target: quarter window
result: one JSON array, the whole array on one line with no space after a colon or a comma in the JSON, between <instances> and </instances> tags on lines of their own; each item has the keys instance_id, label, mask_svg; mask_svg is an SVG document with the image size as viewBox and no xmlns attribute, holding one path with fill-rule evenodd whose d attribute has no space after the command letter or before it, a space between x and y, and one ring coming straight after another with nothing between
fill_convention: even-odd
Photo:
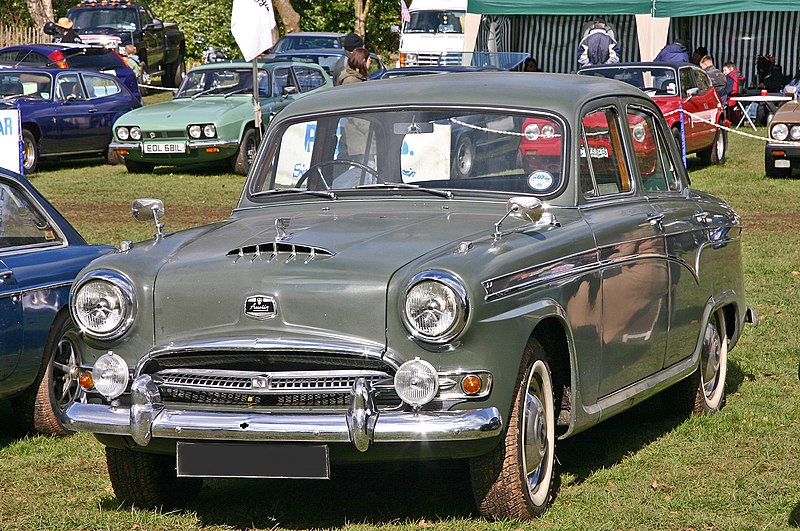
<instances>
[{"instance_id":1,"label":"quarter window","mask_svg":"<svg viewBox=\"0 0 800 531\"><path fill-rule=\"evenodd\" d=\"M653 115L644 109L630 108L627 114L628 127L631 133L633 147L636 161L642 181L643 188L646 192L675 190L679 190L679 182L669 162L669 156L663 136Z\"/></svg>"},{"instance_id":2,"label":"quarter window","mask_svg":"<svg viewBox=\"0 0 800 531\"><path fill-rule=\"evenodd\" d=\"M582 121L583 128L580 150L580 177L581 189L586 197L595 197L623 193L631 191L631 182L624 160L622 139L617 119L617 114L612 107L595 111L585 115Z\"/></svg>"}]
</instances>

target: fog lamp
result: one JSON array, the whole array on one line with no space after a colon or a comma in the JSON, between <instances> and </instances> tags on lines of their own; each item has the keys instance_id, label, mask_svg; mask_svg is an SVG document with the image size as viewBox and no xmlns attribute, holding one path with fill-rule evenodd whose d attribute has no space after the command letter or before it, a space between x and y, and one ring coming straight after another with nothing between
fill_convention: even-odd
<instances>
[{"instance_id":1,"label":"fog lamp","mask_svg":"<svg viewBox=\"0 0 800 531\"><path fill-rule=\"evenodd\" d=\"M121 395L127 387L129 379L129 370L127 364L122 358L109 350L107 353L99 357L95 363L92 372L92 377L94 381L94 388L100 393L108 399L112 399Z\"/></svg>"},{"instance_id":2,"label":"fog lamp","mask_svg":"<svg viewBox=\"0 0 800 531\"><path fill-rule=\"evenodd\" d=\"M434 367L427 361L416 358L416 359L405 362L398 370L395 376L394 383L397 394L402 401L416 408L420 407L430 402L437 395L439 386L438 381L438 375Z\"/></svg>"}]
</instances>

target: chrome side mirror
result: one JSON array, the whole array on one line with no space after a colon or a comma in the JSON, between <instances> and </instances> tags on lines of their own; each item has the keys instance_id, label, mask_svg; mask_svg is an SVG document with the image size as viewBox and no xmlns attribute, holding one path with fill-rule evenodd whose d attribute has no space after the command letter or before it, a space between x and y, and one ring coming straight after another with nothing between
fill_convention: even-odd
<instances>
[{"instance_id":1,"label":"chrome side mirror","mask_svg":"<svg viewBox=\"0 0 800 531\"><path fill-rule=\"evenodd\" d=\"M162 230L165 225L160 221L165 215L165 209L162 201L158 199L141 198L133 201L131 209L133 217L140 222L146 222L153 220L156 226L156 239L161 239L164 235Z\"/></svg>"},{"instance_id":2,"label":"chrome side mirror","mask_svg":"<svg viewBox=\"0 0 800 531\"><path fill-rule=\"evenodd\" d=\"M693 87L686 90L687 100L687 101L699 93L699 88L695 87Z\"/></svg>"},{"instance_id":3,"label":"chrome side mirror","mask_svg":"<svg viewBox=\"0 0 800 531\"><path fill-rule=\"evenodd\" d=\"M542 217L544 210L543 203L539 199L531 197L512 197L507 201L506 214L495 224L494 239L498 240L503 236L499 226L510 216L524 221L528 221L534 224L538 222Z\"/></svg>"}]
</instances>

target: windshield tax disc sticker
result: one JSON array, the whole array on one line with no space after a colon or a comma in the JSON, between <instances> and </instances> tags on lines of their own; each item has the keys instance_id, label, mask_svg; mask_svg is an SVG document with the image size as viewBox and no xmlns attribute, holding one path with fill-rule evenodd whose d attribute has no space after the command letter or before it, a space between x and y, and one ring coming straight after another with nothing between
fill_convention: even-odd
<instances>
[{"instance_id":1,"label":"windshield tax disc sticker","mask_svg":"<svg viewBox=\"0 0 800 531\"><path fill-rule=\"evenodd\" d=\"M553 185L554 179L551 173L543 170L538 170L531 173L528 177L528 186L534 190L539 191L548 189Z\"/></svg>"}]
</instances>

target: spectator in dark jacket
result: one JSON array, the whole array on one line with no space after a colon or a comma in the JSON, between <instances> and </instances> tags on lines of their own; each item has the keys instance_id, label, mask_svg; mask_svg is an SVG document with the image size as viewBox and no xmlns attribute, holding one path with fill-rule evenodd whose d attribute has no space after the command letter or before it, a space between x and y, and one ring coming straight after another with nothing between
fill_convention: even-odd
<instances>
[{"instance_id":1,"label":"spectator in dark jacket","mask_svg":"<svg viewBox=\"0 0 800 531\"><path fill-rule=\"evenodd\" d=\"M708 74L713 86L717 93L723 106L727 106L728 97L726 92L727 80L726 76L717 68L713 65L713 58L709 55L705 55L700 61L700 66Z\"/></svg>"},{"instance_id":2,"label":"spectator in dark jacket","mask_svg":"<svg viewBox=\"0 0 800 531\"><path fill-rule=\"evenodd\" d=\"M360 36L354 33L348 33L343 39L343 47L345 51L345 55L340 58L335 64L331 72L331 76L335 85L340 84L339 79L343 71L347 68L349 59L352 52L356 49L364 46L364 41Z\"/></svg>"},{"instance_id":3,"label":"spectator in dark jacket","mask_svg":"<svg viewBox=\"0 0 800 531\"><path fill-rule=\"evenodd\" d=\"M656 62L689 62L689 56L688 51L684 44L678 40L674 42L666 45L657 55L654 60Z\"/></svg>"},{"instance_id":4,"label":"spectator in dark jacket","mask_svg":"<svg viewBox=\"0 0 800 531\"><path fill-rule=\"evenodd\" d=\"M77 32L73 28L73 22L69 19L65 17L61 17L55 24L57 32L53 37L52 42L57 43L83 43Z\"/></svg>"},{"instance_id":5,"label":"spectator in dark jacket","mask_svg":"<svg viewBox=\"0 0 800 531\"><path fill-rule=\"evenodd\" d=\"M609 32L604 18L600 17L595 19L593 26L580 42L578 49L578 63L583 67L598 64L602 64L615 63L619 62L619 50L618 43Z\"/></svg>"}]
</instances>

